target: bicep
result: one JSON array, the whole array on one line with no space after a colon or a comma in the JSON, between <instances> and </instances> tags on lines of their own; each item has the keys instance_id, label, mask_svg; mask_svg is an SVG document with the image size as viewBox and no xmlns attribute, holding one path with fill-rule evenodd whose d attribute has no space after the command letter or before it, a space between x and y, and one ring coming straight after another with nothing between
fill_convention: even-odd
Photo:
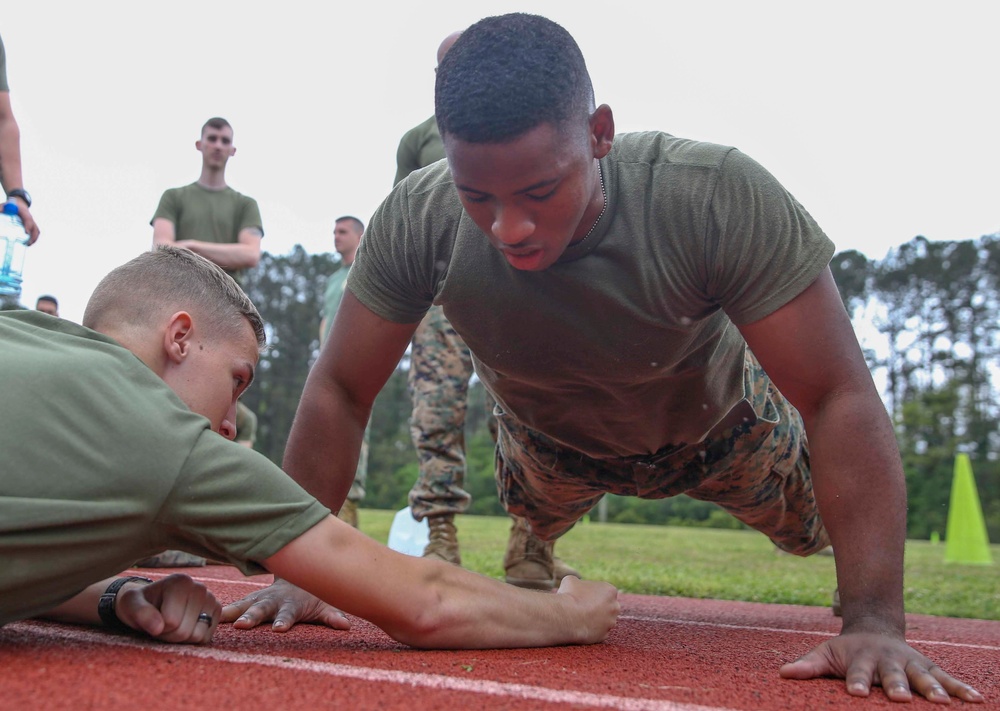
<instances>
[{"instance_id":1,"label":"bicep","mask_svg":"<svg viewBox=\"0 0 1000 711\"><path fill-rule=\"evenodd\" d=\"M175 243L176 239L175 224L170 220L162 217L153 219L153 241L154 245L167 244Z\"/></svg>"},{"instance_id":2,"label":"bicep","mask_svg":"<svg viewBox=\"0 0 1000 711\"><path fill-rule=\"evenodd\" d=\"M748 345L778 389L807 419L829 397L850 392L866 391L874 388L866 362L830 271L827 267L814 282L796 297L773 313L757 321L739 327Z\"/></svg>"}]
</instances>

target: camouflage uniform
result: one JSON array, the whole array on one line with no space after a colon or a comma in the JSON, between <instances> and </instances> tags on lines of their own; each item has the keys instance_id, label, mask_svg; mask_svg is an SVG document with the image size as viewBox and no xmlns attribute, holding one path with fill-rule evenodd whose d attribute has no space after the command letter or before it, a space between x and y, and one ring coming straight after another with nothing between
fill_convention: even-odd
<instances>
[{"instance_id":1,"label":"camouflage uniform","mask_svg":"<svg viewBox=\"0 0 1000 711\"><path fill-rule=\"evenodd\" d=\"M744 388L751 407L734 427L730 421L700 444L670 446L651 455L598 459L588 458L500 414L496 467L499 495L509 513L527 518L534 534L544 540L553 540L569 530L605 493L654 499L683 494L718 504L738 519L769 536L779 548L802 556L817 552L830 544L818 512L810 477L808 448L801 416L775 388L755 358L747 351Z\"/></svg>"},{"instance_id":2,"label":"camouflage uniform","mask_svg":"<svg viewBox=\"0 0 1000 711\"><path fill-rule=\"evenodd\" d=\"M447 320L441 306L433 306L418 327L413 337L408 381L413 407L410 430L419 461L419 476L408 497L415 519L420 520L426 517L466 512L472 497L464 490L465 462L464 430L469 381L474 371L469 349ZM495 419L491 414L488 419L495 439ZM492 410L493 402L489 396L486 403Z\"/></svg>"}]
</instances>

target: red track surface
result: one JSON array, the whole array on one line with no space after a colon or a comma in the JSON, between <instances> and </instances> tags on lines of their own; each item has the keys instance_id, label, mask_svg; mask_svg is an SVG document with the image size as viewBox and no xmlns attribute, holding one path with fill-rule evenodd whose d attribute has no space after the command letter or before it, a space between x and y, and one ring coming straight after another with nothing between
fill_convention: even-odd
<instances>
[{"instance_id":1,"label":"red track surface","mask_svg":"<svg viewBox=\"0 0 1000 711\"><path fill-rule=\"evenodd\" d=\"M0 627L0 708L5 709L261 709L311 709L336 705L351 709L537 709L596 708L686 711L897 708L876 689L868 700L848 697L840 680L789 681L779 678L777 668L838 631L839 623L826 608L622 595L623 615L606 642L595 646L493 651L417 651L399 644L361 619L346 633L304 625L282 635L263 628L243 633L223 625L209 648L162 644L85 628L30 621ZM1000 709L1000 622L910 615L910 643L987 696L986 705L951 704L980 709ZM269 576L245 579L233 568L217 566L184 571L205 582L224 603L268 584ZM922 700L901 708L940 708Z\"/></svg>"}]
</instances>

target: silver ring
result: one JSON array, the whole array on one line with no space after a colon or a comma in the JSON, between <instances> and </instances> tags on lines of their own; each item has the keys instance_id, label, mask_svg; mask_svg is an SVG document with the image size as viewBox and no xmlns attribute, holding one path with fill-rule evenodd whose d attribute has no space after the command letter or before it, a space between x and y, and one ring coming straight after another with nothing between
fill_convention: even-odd
<instances>
[{"instance_id":1,"label":"silver ring","mask_svg":"<svg viewBox=\"0 0 1000 711\"><path fill-rule=\"evenodd\" d=\"M212 624L213 620L211 615L203 612L198 615L197 622L204 622L210 625Z\"/></svg>"}]
</instances>

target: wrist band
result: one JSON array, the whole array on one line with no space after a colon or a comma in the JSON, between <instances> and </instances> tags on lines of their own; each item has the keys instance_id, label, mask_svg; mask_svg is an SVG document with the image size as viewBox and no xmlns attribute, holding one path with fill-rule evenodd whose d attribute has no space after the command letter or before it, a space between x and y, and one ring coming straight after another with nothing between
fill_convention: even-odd
<instances>
[{"instance_id":1,"label":"wrist band","mask_svg":"<svg viewBox=\"0 0 1000 711\"><path fill-rule=\"evenodd\" d=\"M118 618L116 611L116 601L119 590L126 584L130 582L144 582L148 584L153 582L151 579L139 576L129 576L115 579L100 597L97 610L100 618L105 626L116 631L132 631L132 629Z\"/></svg>"}]
</instances>

